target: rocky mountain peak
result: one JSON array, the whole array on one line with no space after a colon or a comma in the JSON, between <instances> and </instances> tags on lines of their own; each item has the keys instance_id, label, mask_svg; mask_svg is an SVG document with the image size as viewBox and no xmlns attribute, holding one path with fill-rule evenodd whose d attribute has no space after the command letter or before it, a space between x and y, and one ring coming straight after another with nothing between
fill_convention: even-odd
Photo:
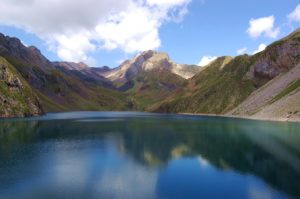
<instances>
[{"instance_id":1,"label":"rocky mountain peak","mask_svg":"<svg viewBox=\"0 0 300 199\"><path fill-rule=\"evenodd\" d=\"M135 56L133 59L134 60L137 62L142 61L148 60L150 58L156 53L158 52L151 50L147 50L149 51L145 51Z\"/></svg>"},{"instance_id":2,"label":"rocky mountain peak","mask_svg":"<svg viewBox=\"0 0 300 199\"><path fill-rule=\"evenodd\" d=\"M5 54L17 55L19 51L20 52L24 52L25 51L25 47L18 38L6 36L4 34L0 33L0 53L2 54L6 53Z\"/></svg>"},{"instance_id":3,"label":"rocky mountain peak","mask_svg":"<svg viewBox=\"0 0 300 199\"><path fill-rule=\"evenodd\" d=\"M191 77L200 70L196 69L200 67L198 67L180 64L177 64L171 60L168 54L163 52L158 52L153 50L149 50L141 53L137 55L131 60L127 60L123 62L120 66L103 74L105 77L113 81L125 81L136 75L140 72L144 71L145 72L155 70L165 70L178 75L186 79Z\"/></svg>"},{"instance_id":4,"label":"rocky mountain peak","mask_svg":"<svg viewBox=\"0 0 300 199\"><path fill-rule=\"evenodd\" d=\"M33 46L29 46L27 49L34 53L39 54L41 54L41 52L37 47Z\"/></svg>"},{"instance_id":5,"label":"rocky mountain peak","mask_svg":"<svg viewBox=\"0 0 300 199\"><path fill-rule=\"evenodd\" d=\"M22 62L28 66L29 67L37 67L42 70L46 70L52 68L52 64L51 63L47 58L43 56L39 49L33 46L26 47L18 38L6 36L5 35L0 33L0 55L8 59L14 56L14 60L10 60L8 61L13 61Z\"/></svg>"},{"instance_id":6,"label":"rocky mountain peak","mask_svg":"<svg viewBox=\"0 0 300 199\"><path fill-rule=\"evenodd\" d=\"M255 61L252 65L249 72L247 73L246 78L257 80L262 79L266 80L262 82L268 81L281 74L286 72L292 68L300 62L300 54L299 56L300 48L300 29L298 29L286 37L269 45L264 51L253 56L253 58Z\"/></svg>"}]
</instances>

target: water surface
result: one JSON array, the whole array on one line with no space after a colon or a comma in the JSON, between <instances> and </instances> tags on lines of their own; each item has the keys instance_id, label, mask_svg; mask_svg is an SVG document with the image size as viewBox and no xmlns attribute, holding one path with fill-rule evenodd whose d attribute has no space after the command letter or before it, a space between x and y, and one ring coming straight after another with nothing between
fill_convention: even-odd
<instances>
[{"instance_id":1,"label":"water surface","mask_svg":"<svg viewBox=\"0 0 300 199\"><path fill-rule=\"evenodd\" d=\"M45 199L60 198L65 199L88 198L158 199L239 198L257 199L262 198L300 198L300 123L270 122L214 117L165 115L137 113L100 112L75 112L71 113L50 114L40 117L25 119L16 119L0 120L0 199Z\"/></svg>"}]
</instances>

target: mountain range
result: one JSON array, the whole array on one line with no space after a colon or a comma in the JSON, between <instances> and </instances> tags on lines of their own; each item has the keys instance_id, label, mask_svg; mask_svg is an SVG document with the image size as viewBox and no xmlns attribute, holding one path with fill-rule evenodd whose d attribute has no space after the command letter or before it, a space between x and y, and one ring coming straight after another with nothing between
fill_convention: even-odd
<instances>
[{"instance_id":1,"label":"mountain range","mask_svg":"<svg viewBox=\"0 0 300 199\"><path fill-rule=\"evenodd\" d=\"M112 69L106 66L97 68L90 67L83 63L61 62L51 62L34 46L25 47L18 38L6 36L0 33L0 117L18 117L38 115L49 112L91 110L128 111L144 111L170 113L219 114L230 116L259 118L263 119L300 120L300 28L286 37L271 44L263 51L254 55L243 55L235 57L224 56L218 58L206 66L202 67L196 65L178 64L172 61L168 54L151 50L140 53L130 60L126 60L119 66Z\"/></svg>"}]
</instances>

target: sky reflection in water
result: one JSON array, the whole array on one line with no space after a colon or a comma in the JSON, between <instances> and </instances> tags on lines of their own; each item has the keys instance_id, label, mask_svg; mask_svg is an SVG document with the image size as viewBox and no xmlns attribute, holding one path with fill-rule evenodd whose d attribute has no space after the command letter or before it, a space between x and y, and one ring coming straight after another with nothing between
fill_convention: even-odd
<instances>
[{"instance_id":1,"label":"sky reflection in water","mask_svg":"<svg viewBox=\"0 0 300 199\"><path fill-rule=\"evenodd\" d=\"M227 198L295 198L300 195L300 123L267 122L213 117L203 117L164 115L137 113L86 112L51 114L41 117L28 119L0 120L0 198L10 199L25 198L126 198L134 199L149 198Z\"/></svg>"}]
</instances>

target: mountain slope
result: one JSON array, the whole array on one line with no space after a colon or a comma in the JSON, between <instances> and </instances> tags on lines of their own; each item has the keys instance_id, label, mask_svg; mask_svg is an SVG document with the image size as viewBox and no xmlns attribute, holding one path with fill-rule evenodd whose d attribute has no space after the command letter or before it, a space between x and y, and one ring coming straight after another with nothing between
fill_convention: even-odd
<instances>
[{"instance_id":1,"label":"mountain slope","mask_svg":"<svg viewBox=\"0 0 300 199\"><path fill-rule=\"evenodd\" d=\"M6 36L0 34L0 65L0 88L0 116L21 116L42 114L42 109L47 112L86 110L130 110L164 112L206 113L265 118L282 118L290 120L299 120L300 107L299 102L300 66L296 64L300 63L300 28L288 36L270 45L263 51L252 56L246 55L235 57L220 57L205 67L173 63L167 54L154 51L146 51L123 63L115 69L109 69L108 67L96 68L89 67L83 63L61 62L50 62L37 48L24 46L19 39Z\"/></svg>"},{"instance_id":2,"label":"mountain slope","mask_svg":"<svg viewBox=\"0 0 300 199\"><path fill-rule=\"evenodd\" d=\"M205 69L193 77L186 88L179 90L172 96L163 102L152 107L152 111L167 112L178 112L201 113L223 114L228 112L236 107L246 99L254 91L276 77L289 71L299 63L300 59L300 29L289 35L289 36L270 45L262 52L252 56L245 55L236 57L232 59L224 57L219 58L209 65L204 68ZM300 78L298 74L295 79Z\"/></svg>"},{"instance_id":3,"label":"mountain slope","mask_svg":"<svg viewBox=\"0 0 300 199\"><path fill-rule=\"evenodd\" d=\"M163 100L175 92L179 88L184 87L186 80L177 75L170 72L164 69L156 69L158 70L153 70L145 72L141 72L133 78L128 82L132 86L125 92L130 96L131 96L136 105L137 110L147 111L150 106L158 102Z\"/></svg>"},{"instance_id":4,"label":"mountain slope","mask_svg":"<svg viewBox=\"0 0 300 199\"><path fill-rule=\"evenodd\" d=\"M38 115L43 113L43 111L36 96L34 94L30 87L13 66L4 59L5 58L0 57L0 117L16 117L31 116Z\"/></svg>"},{"instance_id":5,"label":"mountain slope","mask_svg":"<svg viewBox=\"0 0 300 199\"><path fill-rule=\"evenodd\" d=\"M67 75L80 79L82 81L84 81L100 86L113 89L114 87L111 81L102 76L102 73L110 69L108 68L94 68L90 67L83 63L63 62L53 62L55 68Z\"/></svg>"},{"instance_id":6,"label":"mountain slope","mask_svg":"<svg viewBox=\"0 0 300 199\"><path fill-rule=\"evenodd\" d=\"M156 111L163 112L178 112L201 113L215 113L220 114L235 107L247 97L254 89L253 83L249 80L243 79L243 77L247 72L251 64L251 59L247 56L241 56L233 59L230 57L220 57L209 65L202 71L191 79L187 87L177 92L171 97L161 104L152 108Z\"/></svg>"},{"instance_id":7,"label":"mountain slope","mask_svg":"<svg viewBox=\"0 0 300 199\"><path fill-rule=\"evenodd\" d=\"M79 78L74 75L57 69L48 59L43 56L39 50L34 47L25 47L18 38L13 38L0 34L0 55L7 59L10 63L14 65L27 82L32 86L39 97L43 106L47 112L73 110L121 110L128 109L128 104L126 100L126 96L124 94L108 89L102 87L102 85L89 82Z\"/></svg>"},{"instance_id":8,"label":"mountain slope","mask_svg":"<svg viewBox=\"0 0 300 199\"><path fill-rule=\"evenodd\" d=\"M251 116L251 117L255 118L259 118L269 120L271 119L274 120L293 121L299 121L300 119L300 98L299 79L297 82L297 89L294 90L288 94L283 96L282 98L273 102L269 105L268 105L263 109Z\"/></svg>"},{"instance_id":9,"label":"mountain slope","mask_svg":"<svg viewBox=\"0 0 300 199\"><path fill-rule=\"evenodd\" d=\"M286 73L280 75L275 78L254 92L242 103L236 108L229 112L228 114L233 115L248 116L264 118L281 118L292 119L295 117L300 117L300 63L298 65Z\"/></svg>"},{"instance_id":10,"label":"mountain slope","mask_svg":"<svg viewBox=\"0 0 300 199\"><path fill-rule=\"evenodd\" d=\"M114 82L122 83L126 82L136 76L140 72L145 72L155 70L165 70L177 75L185 79L191 78L194 75L199 71L200 67L192 65L177 64L170 60L169 56L165 53L158 52L151 50L142 53L136 56L131 60L127 60L123 62L120 66L104 73L102 75Z\"/></svg>"},{"instance_id":11,"label":"mountain slope","mask_svg":"<svg viewBox=\"0 0 300 199\"><path fill-rule=\"evenodd\" d=\"M119 67L103 73L104 76L114 82L115 86L120 90L128 94L134 102L137 110L148 110L149 107L158 102L161 101L170 95L174 93L174 91L184 86L187 79L191 77L199 71L200 67L196 66L175 64L169 57L167 54L150 50L142 53L136 56L131 60L128 60L122 63Z\"/></svg>"}]
</instances>

